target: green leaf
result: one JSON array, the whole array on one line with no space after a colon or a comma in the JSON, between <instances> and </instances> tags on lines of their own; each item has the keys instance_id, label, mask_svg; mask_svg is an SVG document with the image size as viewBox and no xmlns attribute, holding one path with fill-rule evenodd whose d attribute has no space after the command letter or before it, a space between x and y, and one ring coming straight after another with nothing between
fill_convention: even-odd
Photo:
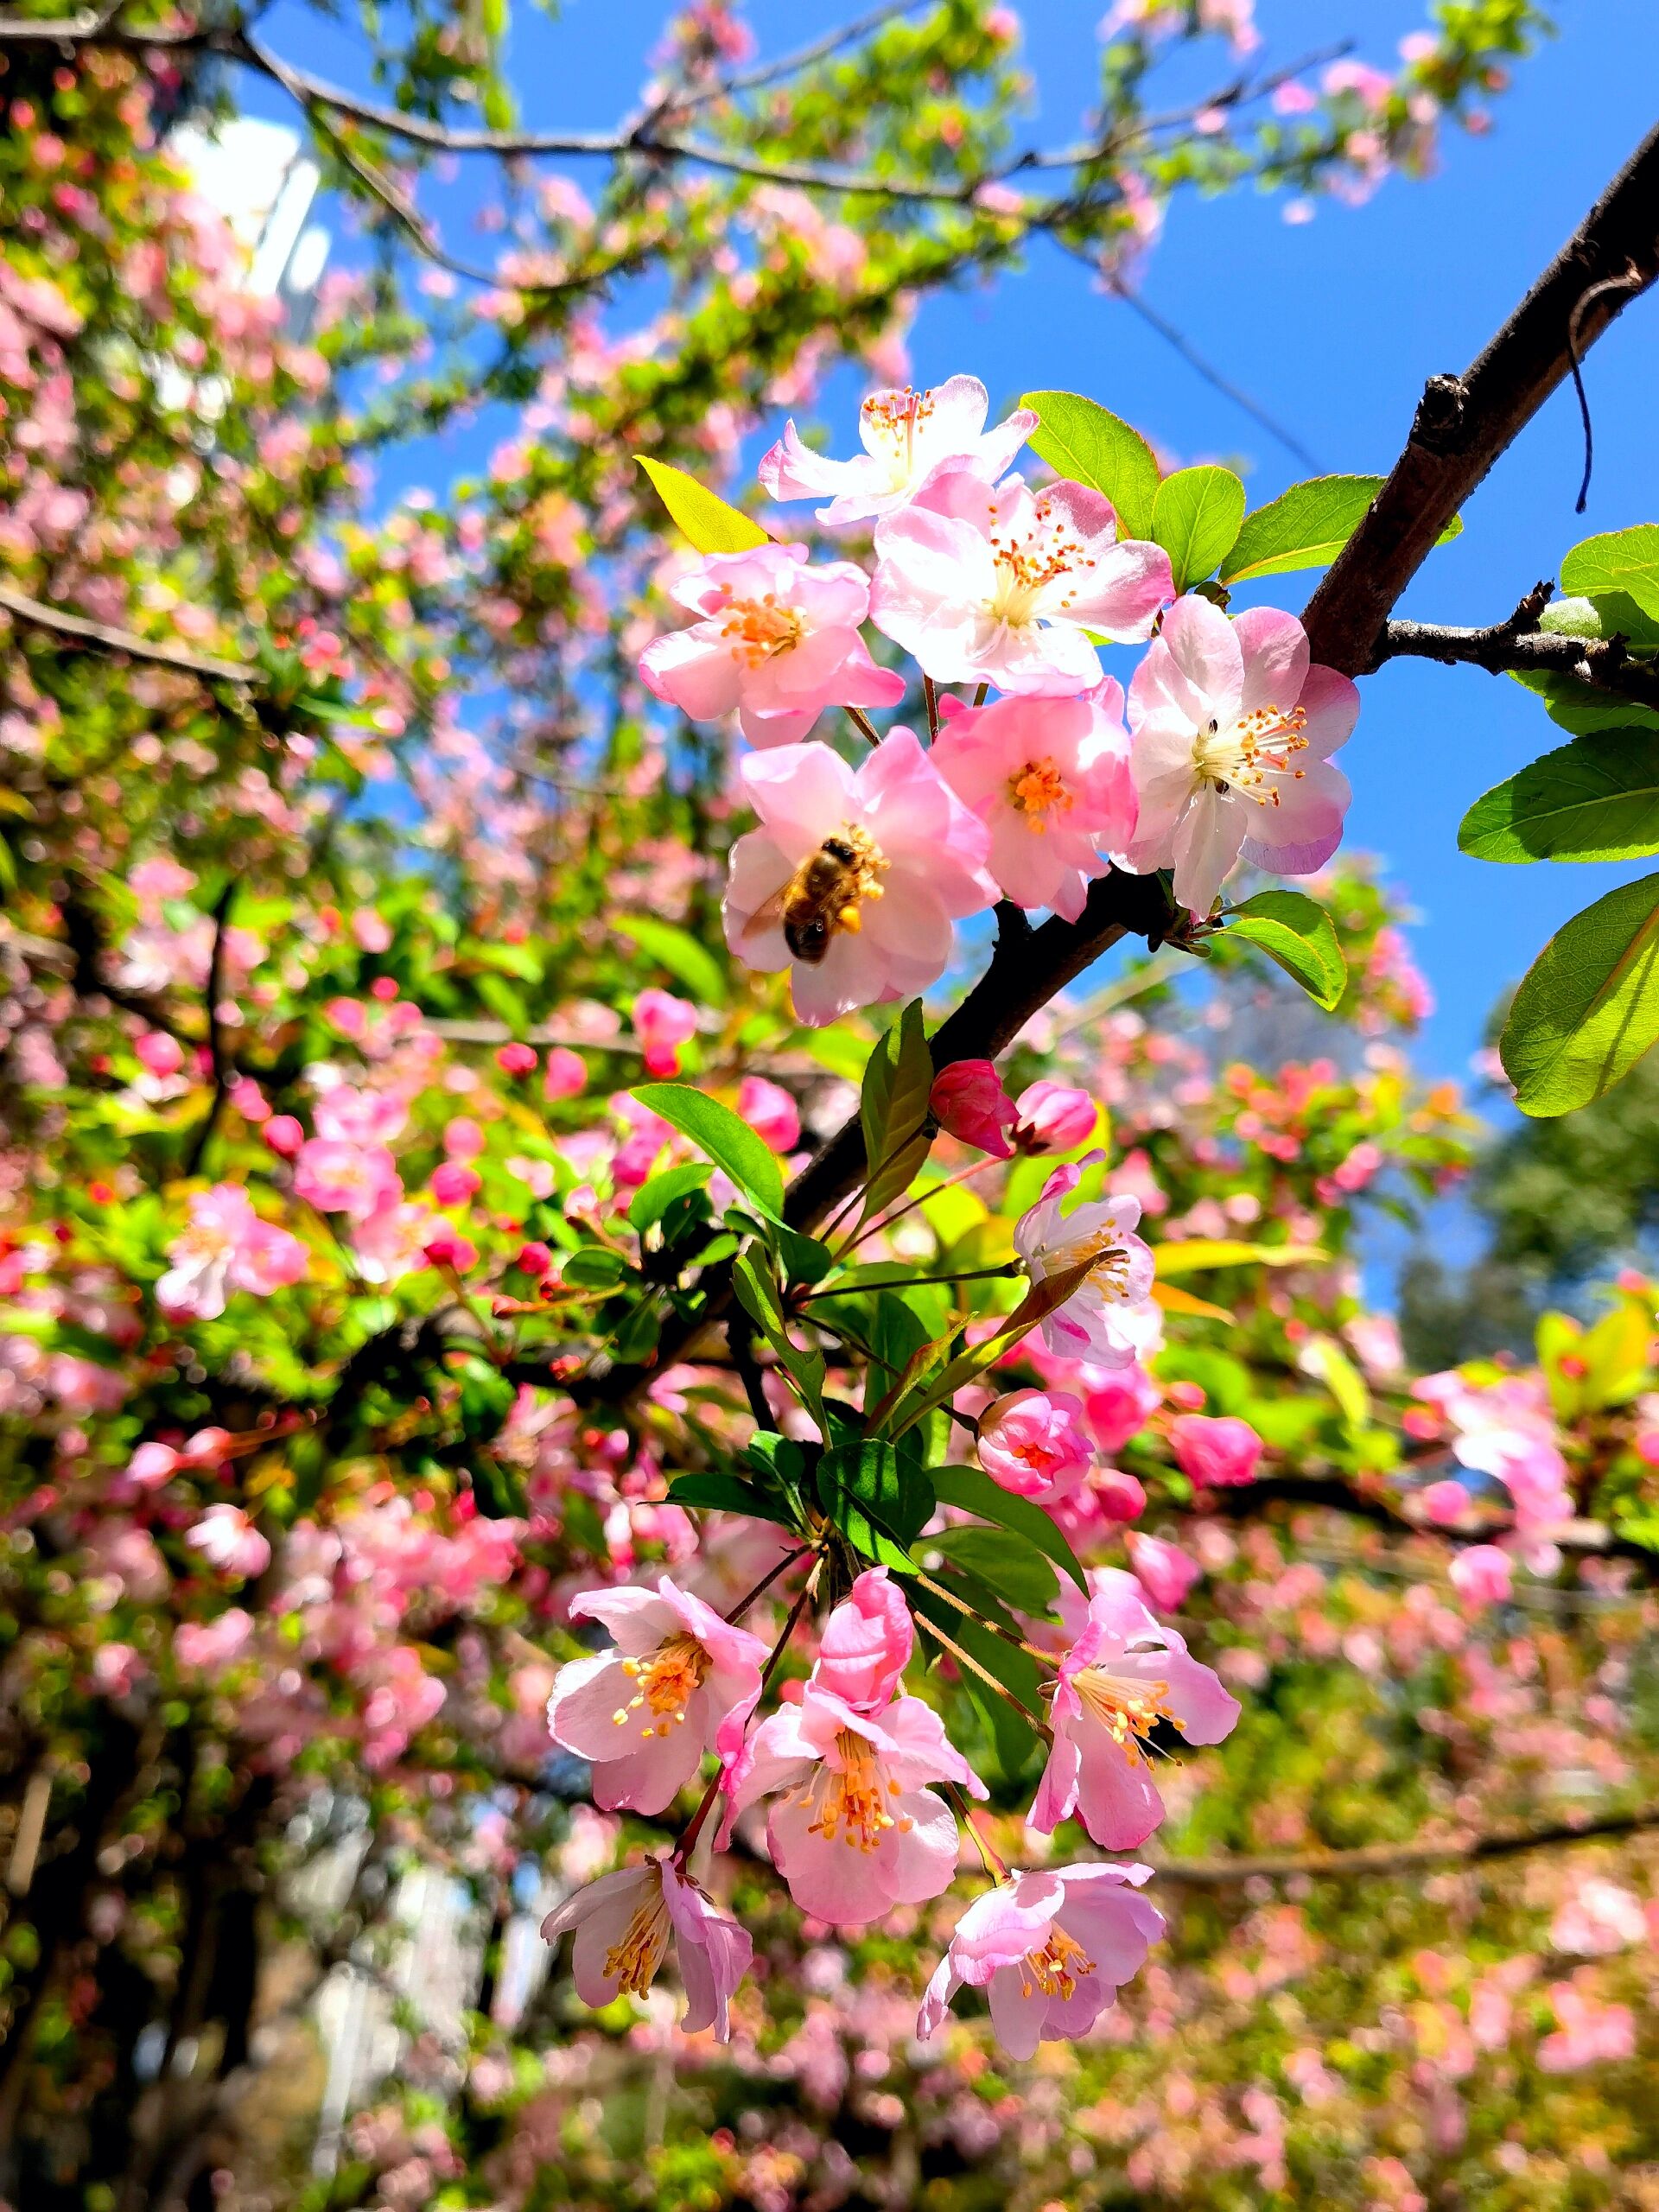
<instances>
[{"instance_id":1,"label":"green leaf","mask_svg":"<svg viewBox=\"0 0 1659 2212\"><path fill-rule=\"evenodd\" d=\"M602 1246L588 1246L571 1254L561 1265L560 1281L575 1287L607 1289L618 1285L631 1270L624 1255Z\"/></svg>"},{"instance_id":2,"label":"green leaf","mask_svg":"<svg viewBox=\"0 0 1659 2212\"><path fill-rule=\"evenodd\" d=\"M815 1284L822 1281L834 1264L834 1256L829 1247L820 1241L781 1224L776 1227L772 1239L790 1283Z\"/></svg>"},{"instance_id":3,"label":"green leaf","mask_svg":"<svg viewBox=\"0 0 1659 2212\"><path fill-rule=\"evenodd\" d=\"M652 1178L637 1191L627 1210L630 1226L641 1234L661 1220L670 1205L683 1196L702 1188L709 1179L712 1170L706 1162L688 1162L671 1167Z\"/></svg>"},{"instance_id":4,"label":"green leaf","mask_svg":"<svg viewBox=\"0 0 1659 2212\"><path fill-rule=\"evenodd\" d=\"M705 554L733 553L750 550L769 542L769 534L752 519L740 512L683 471L644 456L635 456L676 524L698 552Z\"/></svg>"},{"instance_id":5,"label":"green leaf","mask_svg":"<svg viewBox=\"0 0 1659 2212\"><path fill-rule=\"evenodd\" d=\"M671 1082L650 1082L634 1086L631 1094L698 1146L769 1219L780 1220L784 1201L783 1179L777 1158L757 1135L730 1109L690 1085Z\"/></svg>"},{"instance_id":6,"label":"green leaf","mask_svg":"<svg viewBox=\"0 0 1659 2212\"><path fill-rule=\"evenodd\" d=\"M1557 672L1510 671L1514 680L1541 699L1550 720L1575 735L1588 735L1607 728L1643 728L1659 731L1659 714Z\"/></svg>"},{"instance_id":7,"label":"green leaf","mask_svg":"<svg viewBox=\"0 0 1659 2212\"><path fill-rule=\"evenodd\" d=\"M875 1046L867 1064L861 1096L861 1116L869 1178L861 1217L868 1219L909 1187L931 1148L927 1105L934 1074L919 999L906 1004L898 1022Z\"/></svg>"},{"instance_id":8,"label":"green leaf","mask_svg":"<svg viewBox=\"0 0 1659 2212\"><path fill-rule=\"evenodd\" d=\"M1210 575L1229 554L1237 538L1244 514L1245 495L1243 481L1231 471L1211 464L1177 471L1158 486L1152 518L1152 538L1169 553L1178 591Z\"/></svg>"},{"instance_id":9,"label":"green leaf","mask_svg":"<svg viewBox=\"0 0 1659 2212\"><path fill-rule=\"evenodd\" d=\"M1040 391L1025 394L1020 404L1039 415L1039 427L1027 441L1033 450L1062 476L1101 492L1114 505L1122 537L1144 540L1149 536L1160 476L1158 462L1148 443L1128 424L1092 400L1066 391Z\"/></svg>"},{"instance_id":10,"label":"green leaf","mask_svg":"<svg viewBox=\"0 0 1659 2212\"><path fill-rule=\"evenodd\" d=\"M1303 1369L1325 1382L1351 1431L1364 1427L1370 1415L1370 1391L1358 1368L1340 1344L1331 1336L1320 1334L1307 1339L1299 1357Z\"/></svg>"},{"instance_id":11,"label":"green leaf","mask_svg":"<svg viewBox=\"0 0 1659 2212\"><path fill-rule=\"evenodd\" d=\"M786 1527L795 1527L794 1518L780 1500L772 1499L730 1476L712 1471L691 1472L676 1478L669 1486L666 1502L683 1508L726 1511L751 1516Z\"/></svg>"},{"instance_id":12,"label":"green leaf","mask_svg":"<svg viewBox=\"0 0 1659 2212\"><path fill-rule=\"evenodd\" d=\"M1332 919L1319 903L1300 893L1275 890L1260 893L1229 912L1226 934L1255 945L1294 978L1323 1009L1332 1012L1342 998L1347 981L1346 963Z\"/></svg>"},{"instance_id":13,"label":"green leaf","mask_svg":"<svg viewBox=\"0 0 1659 2212\"><path fill-rule=\"evenodd\" d=\"M825 1512L860 1553L902 1573L915 1573L908 1547L934 1510L933 1489L926 1476L904 1467L893 1445L867 1439L824 1452L816 1473L820 1500Z\"/></svg>"},{"instance_id":14,"label":"green leaf","mask_svg":"<svg viewBox=\"0 0 1659 2212\"><path fill-rule=\"evenodd\" d=\"M1646 615L1659 620L1659 524L1643 524L1614 532L1594 536L1574 547L1564 556L1560 571L1560 585L1564 594L1599 598L1605 593L1625 593Z\"/></svg>"},{"instance_id":15,"label":"green leaf","mask_svg":"<svg viewBox=\"0 0 1659 2212\"><path fill-rule=\"evenodd\" d=\"M1540 613L1537 627L1544 633L1605 640L1618 635L1640 652L1650 652L1659 647L1659 617L1645 610L1626 590L1598 589L1593 599L1586 596L1561 597L1549 602Z\"/></svg>"},{"instance_id":16,"label":"green leaf","mask_svg":"<svg viewBox=\"0 0 1659 2212\"><path fill-rule=\"evenodd\" d=\"M1247 516L1220 572L1220 582L1228 586L1258 577L1325 566L1333 561L1363 519L1384 479L1373 475L1332 475L1304 480ZM1462 532L1461 518L1454 518L1436 542L1443 544Z\"/></svg>"},{"instance_id":17,"label":"green leaf","mask_svg":"<svg viewBox=\"0 0 1659 2212\"><path fill-rule=\"evenodd\" d=\"M613 926L632 940L646 956L690 990L701 1002L722 1007L728 998L726 968L709 949L686 930L652 915L623 914L614 917Z\"/></svg>"},{"instance_id":18,"label":"green leaf","mask_svg":"<svg viewBox=\"0 0 1659 2212\"><path fill-rule=\"evenodd\" d=\"M981 1470L954 1465L932 1470L932 1483L938 1501L975 1514L980 1518L1020 1535L1070 1577L1085 1595L1089 1594L1085 1573L1069 1542L1046 1513L1032 1501L1004 1491Z\"/></svg>"},{"instance_id":19,"label":"green leaf","mask_svg":"<svg viewBox=\"0 0 1659 2212\"><path fill-rule=\"evenodd\" d=\"M927 1548L979 1578L1004 1602L1027 1613L1044 1613L1058 1595L1058 1580L1050 1561L1021 1536L1006 1529L964 1524L927 1537Z\"/></svg>"},{"instance_id":20,"label":"green leaf","mask_svg":"<svg viewBox=\"0 0 1659 2212\"><path fill-rule=\"evenodd\" d=\"M1459 849L1476 858L1510 864L1541 859L1584 861L1622 860L1659 852L1659 728L1632 726L1611 729L1551 751L1478 799L1465 816L1459 835Z\"/></svg>"},{"instance_id":21,"label":"green leaf","mask_svg":"<svg viewBox=\"0 0 1659 2212\"><path fill-rule=\"evenodd\" d=\"M1522 1111L1534 1117L1552 1118L1588 1103L1619 1081L1659 1037L1659 873L1615 889L1567 922L1548 943L1517 990L1500 1043L1500 1054Z\"/></svg>"}]
</instances>

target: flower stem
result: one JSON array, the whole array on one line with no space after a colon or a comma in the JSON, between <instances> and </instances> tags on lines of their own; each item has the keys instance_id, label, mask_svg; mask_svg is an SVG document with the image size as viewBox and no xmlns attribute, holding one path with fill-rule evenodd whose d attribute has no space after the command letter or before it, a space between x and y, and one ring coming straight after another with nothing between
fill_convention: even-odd
<instances>
[{"instance_id":1,"label":"flower stem","mask_svg":"<svg viewBox=\"0 0 1659 2212\"><path fill-rule=\"evenodd\" d=\"M969 1605L918 1568L914 1577L921 1586L967 1617L1046 1666L1056 1669L1058 1663L1052 1656L1007 1630L995 1621L981 1615Z\"/></svg>"},{"instance_id":2,"label":"flower stem","mask_svg":"<svg viewBox=\"0 0 1659 2212\"><path fill-rule=\"evenodd\" d=\"M1013 1693L959 1644L925 1615L917 1616L920 1623L944 1650L1009 1705L1044 1741L1052 1743L1052 1732L1048 1724L1032 1713Z\"/></svg>"},{"instance_id":3,"label":"flower stem","mask_svg":"<svg viewBox=\"0 0 1659 2212\"><path fill-rule=\"evenodd\" d=\"M849 1255L872 1236L890 1227L905 1215L927 1204L941 1193L957 1185L996 1162L996 1156L989 1154L915 1195L855 1233L836 1255L838 1263L844 1263Z\"/></svg>"},{"instance_id":4,"label":"flower stem","mask_svg":"<svg viewBox=\"0 0 1659 2212\"><path fill-rule=\"evenodd\" d=\"M848 706L845 709L859 731L872 746L878 746L880 741L878 733L866 715L858 707Z\"/></svg>"},{"instance_id":5,"label":"flower stem","mask_svg":"<svg viewBox=\"0 0 1659 2212\"><path fill-rule=\"evenodd\" d=\"M932 679L924 674L923 682L925 701L931 742L938 739L939 729L939 720L938 694Z\"/></svg>"},{"instance_id":6,"label":"flower stem","mask_svg":"<svg viewBox=\"0 0 1659 2212\"><path fill-rule=\"evenodd\" d=\"M1006 1883L1012 1879L1010 1869L975 1821L969 1803L956 1784L946 1783L941 1786L954 1804L963 1825L974 1842L987 1872L996 1883Z\"/></svg>"},{"instance_id":7,"label":"flower stem","mask_svg":"<svg viewBox=\"0 0 1659 2212\"><path fill-rule=\"evenodd\" d=\"M856 1287L861 1289L882 1290L916 1287L946 1286L960 1282L1013 1277L1021 1272L1019 1262L1009 1262L993 1267L971 1270L961 1270L942 1274L899 1278ZM806 1305L816 1300L852 1294L849 1287L831 1287L811 1291L800 1302Z\"/></svg>"},{"instance_id":8,"label":"flower stem","mask_svg":"<svg viewBox=\"0 0 1659 2212\"><path fill-rule=\"evenodd\" d=\"M803 1546L782 1558L724 1617L728 1624L735 1624L764 1593L776 1580L811 1550L811 1547Z\"/></svg>"}]
</instances>

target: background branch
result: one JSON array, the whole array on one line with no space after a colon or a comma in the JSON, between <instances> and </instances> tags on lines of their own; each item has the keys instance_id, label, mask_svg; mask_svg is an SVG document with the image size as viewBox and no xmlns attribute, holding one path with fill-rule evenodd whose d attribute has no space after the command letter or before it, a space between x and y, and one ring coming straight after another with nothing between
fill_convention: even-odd
<instances>
[{"instance_id":1,"label":"background branch","mask_svg":"<svg viewBox=\"0 0 1659 2212\"><path fill-rule=\"evenodd\" d=\"M1370 1846L1336 1852L1229 1856L1217 1859L1166 1861L1154 1865L1157 1883L1199 1888L1224 1888L1256 1878L1344 1878L1399 1872L1439 1865L1475 1864L1507 1859L1539 1850L1616 1839L1659 1828L1659 1805L1579 1824L1560 1822L1534 1829L1487 1834L1467 1831L1439 1840Z\"/></svg>"}]
</instances>

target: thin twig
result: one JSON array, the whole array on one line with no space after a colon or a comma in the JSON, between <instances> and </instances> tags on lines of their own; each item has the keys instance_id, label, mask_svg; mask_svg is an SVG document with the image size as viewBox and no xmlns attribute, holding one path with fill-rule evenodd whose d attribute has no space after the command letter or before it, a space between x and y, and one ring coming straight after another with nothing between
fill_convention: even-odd
<instances>
[{"instance_id":1,"label":"thin twig","mask_svg":"<svg viewBox=\"0 0 1659 2212\"><path fill-rule=\"evenodd\" d=\"M1195 348L1179 328L1116 277L1107 277L1105 285L1110 296L1126 306L1158 335L1205 382L1255 420L1303 467L1316 474L1322 473L1322 465L1296 435L1282 425L1262 404L1228 378ZM1089 266L1087 255L1077 255Z\"/></svg>"},{"instance_id":2,"label":"thin twig","mask_svg":"<svg viewBox=\"0 0 1659 2212\"><path fill-rule=\"evenodd\" d=\"M193 674L207 680L227 682L244 686L257 685L263 678L258 669L196 652L181 645L149 640L128 631L57 608L7 586L0 585L0 607L26 626L138 660Z\"/></svg>"},{"instance_id":3,"label":"thin twig","mask_svg":"<svg viewBox=\"0 0 1659 2212\"><path fill-rule=\"evenodd\" d=\"M1521 1855L1536 1850L1613 1840L1659 1827L1659 1806L1580 1824L1561 1822L1531 1830L1484 1834L1468 1831L1439 1840L1398 1845L1377 1845L1332 1852L1228 1857L1206 1860L1168 1861L1154 1866L1154 1878L1167 1884L1206 1888L1225 1887L1258 1878L1343 1878L1406 1872L1438 1864L1479 1863Z\"/></svg>"},{"instance_id":4,"label":"thin twig","mask_svg":"<svg viewBox=\"0 0 1659 2212\"><path fill-rule=\"evenodd\" d=\"M214 931L205 988L205 1006L212 1090L208 1109L193 1140L182 1169L186 1179L196 1175L221 1113L229 1086L230 1073L218 1010L223 987L224 954L229 917L238 888L238 878L232 874L227 880L213 910Z\"/></svg>"}]
</instances>

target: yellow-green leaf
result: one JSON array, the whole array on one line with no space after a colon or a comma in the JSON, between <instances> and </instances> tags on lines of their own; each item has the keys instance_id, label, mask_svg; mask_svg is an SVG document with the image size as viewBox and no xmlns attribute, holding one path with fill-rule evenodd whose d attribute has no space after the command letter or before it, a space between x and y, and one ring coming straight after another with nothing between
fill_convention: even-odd
<instances>
[{"instance_id":1,"label":"yellow-green leaf","mask_svg":"<svg viewBox=\"0 0 1659 2212\"><path fill-rule=\"evenodd\" d=\"M733 553L750 550L770 542L767 531L682 470L643 456L635 456L675 522L698 552L705 554Z\"/></svg>"}]
</instances>

